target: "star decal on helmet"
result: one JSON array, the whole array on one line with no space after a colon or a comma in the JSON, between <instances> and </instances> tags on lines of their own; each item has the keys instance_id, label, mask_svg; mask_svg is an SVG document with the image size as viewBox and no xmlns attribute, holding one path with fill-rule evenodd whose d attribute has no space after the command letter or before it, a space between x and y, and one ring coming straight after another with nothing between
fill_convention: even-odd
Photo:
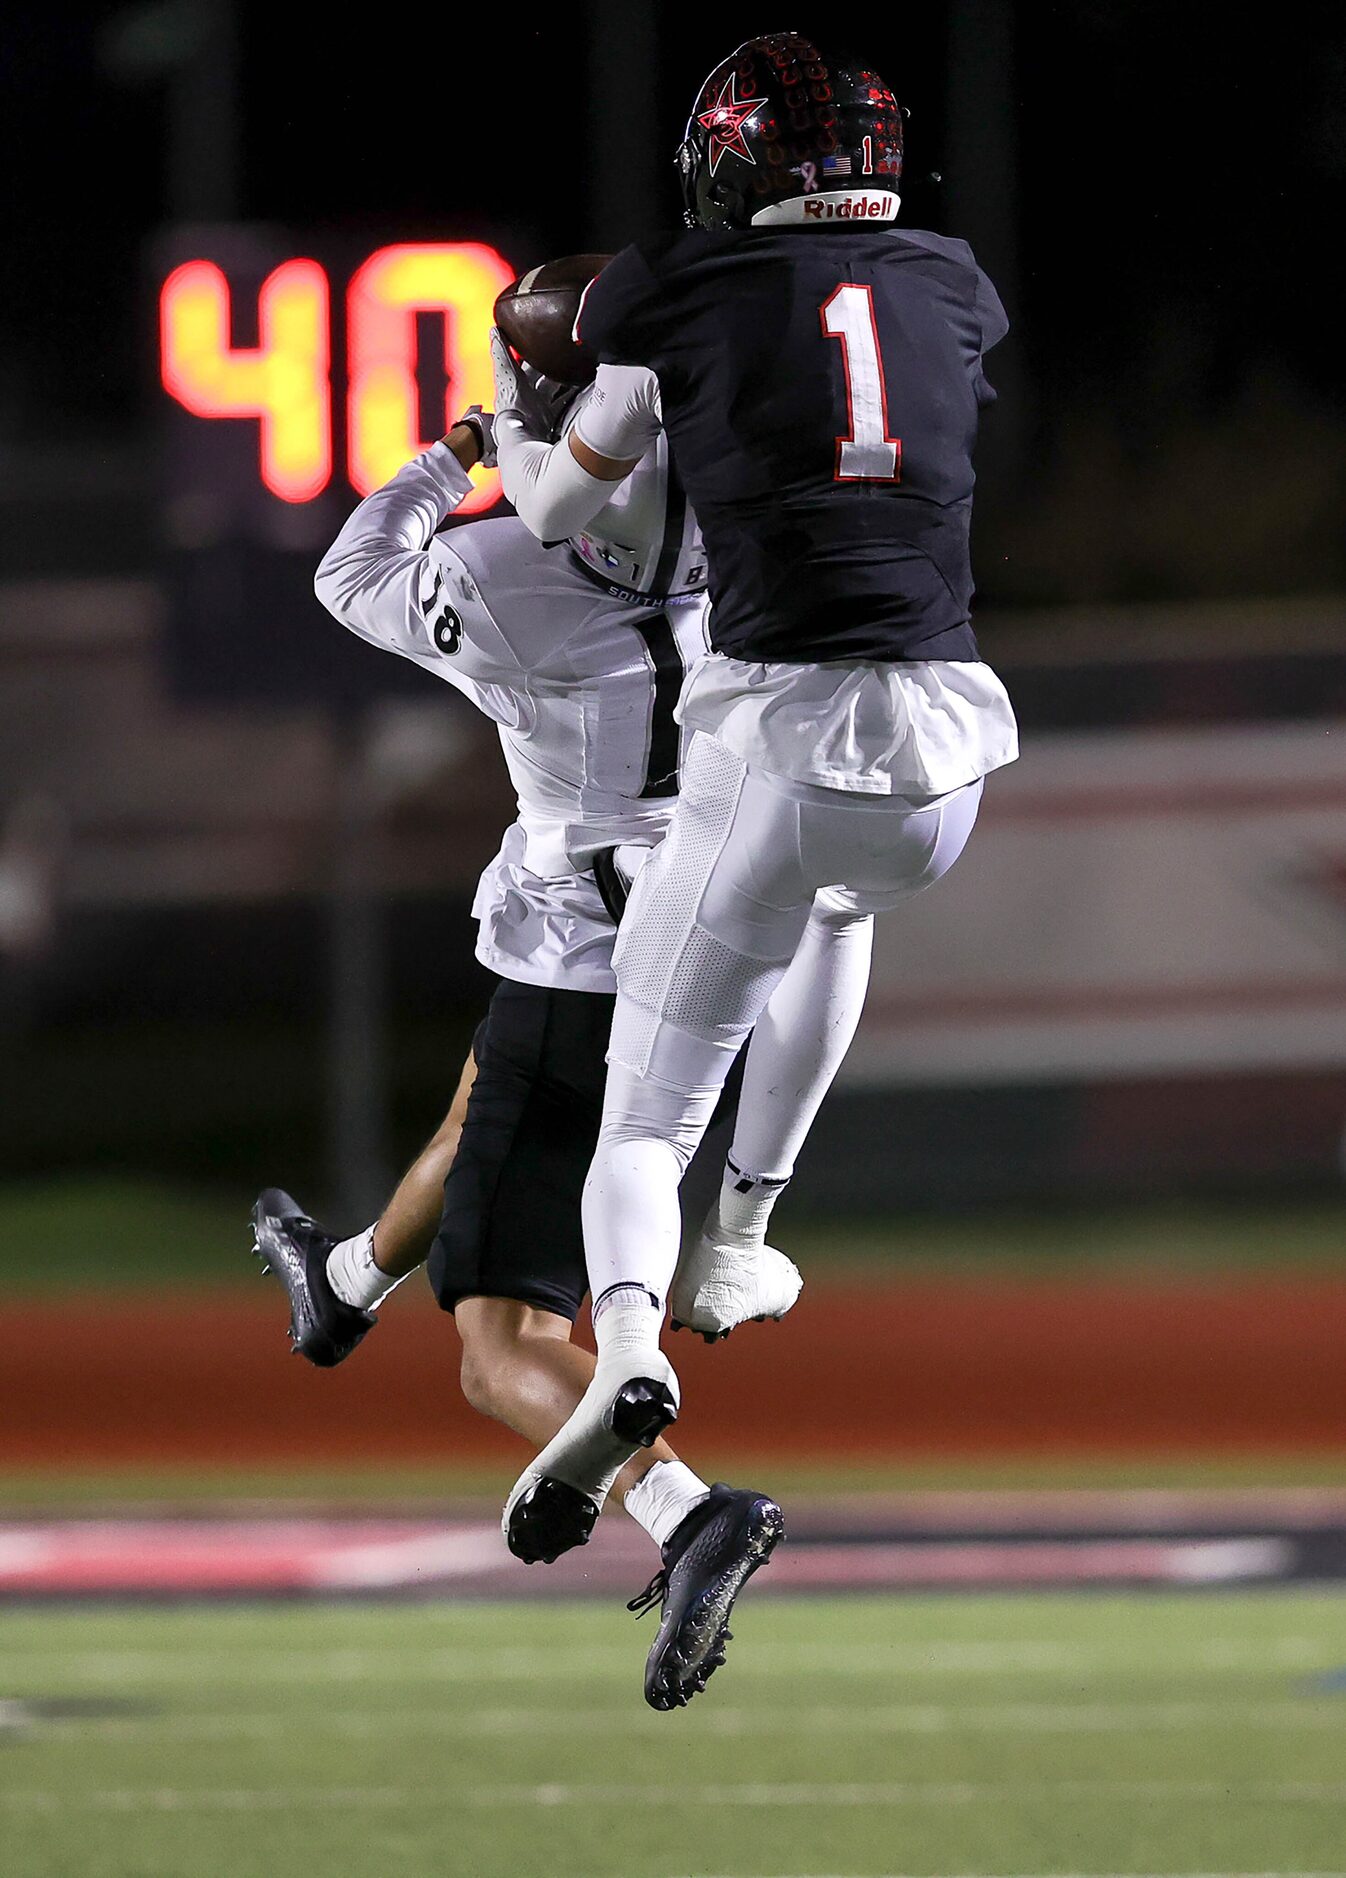
<instances>
[{"instance_id":1,"label":"star decal on helmet","mask_svg":"<svg viewBox=\"0 0 1346 1878\"><path fill-rule=\"evenodd\" d=\"M727 152L739 156L752 165L757 162L744 137L743 124L767 101L762 98L738 99L735 94L736 72L731 72L714 104L706 111L698 115L696 122L710 132L709 169L713 177L721 157Z\"/></svg>"}]
</instances>

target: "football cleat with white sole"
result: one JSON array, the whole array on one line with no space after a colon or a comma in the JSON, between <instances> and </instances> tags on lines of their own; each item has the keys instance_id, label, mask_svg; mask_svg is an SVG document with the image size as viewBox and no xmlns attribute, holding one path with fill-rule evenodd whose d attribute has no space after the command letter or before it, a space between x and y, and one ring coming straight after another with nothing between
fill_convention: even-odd
<instances>
[{"instance_id":1,"label":"football cleat with white sole","mask_svg":"<svg viewBox=\"0 0 1346 1878\"><path fill-rule=\"evenodd\" d=\"M703 1231L680 1259L669 1300L672 1329L690 1328L710 1343L727 1336L734 1327L749 1321L781 1320L794 1305L803 1287L803 1276L788 1257L766 1244L739 1244Z\"/></svg>"},{"instance_id":2,"label":"football cleat with white sole","mask_svg":"<svg viewBox=\"0 0 1346 1878\"><path fill-rule=\"evenodd\" d=\"M662 1549L663 1569L627 1608L640 1615L658 1603L662 1605L660 1629L647 1659L644 1688L648 1705L662 1711L685 1705L723 1662L731 1635L727 1624L736 1599L751 1576L766 1563L784 1535L784 1515L768 1496L720 1484L681 1522Z\"/></svg>"},{"instance_id":3,"label":"football cleat with white sole","mask_svg":"<svg viewBox=\"0 0 1346 1878\"><path fill-rule=\"evenodd\" d=\"M526 1563L552 1562L564 1552L586 1543L619 1471L639 1448L649 1448L677 1417L680 1396L676 1374L658 1349L635 1352L620 1350L599 1359L593 1380L569 1420L514 1484L502 1514L502 1529L510 1552Z\"/></svg>"}]
</instances>

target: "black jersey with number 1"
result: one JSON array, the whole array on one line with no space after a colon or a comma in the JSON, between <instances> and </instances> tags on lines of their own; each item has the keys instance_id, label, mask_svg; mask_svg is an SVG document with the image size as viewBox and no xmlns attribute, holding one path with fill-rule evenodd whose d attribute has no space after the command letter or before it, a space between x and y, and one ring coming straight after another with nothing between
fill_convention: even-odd
<instances>
[{"instance_id":1,"label":"black jersey with number 1","mask_svg":"<svg viewBox=\"0 0 1346 1878\"><path fill-rule=\"evenodd\" d=\"M910 229L777 227L725 232L694 231L629 247L608 264L586 293L578 325L584 342L603 361L649 366L659 378L664 422L679 471L702 528L709 564L713 648L750 661L975 659L969 537L977 412L995 397L983 374L983 355L1008 329L999 299L965 243Z\"/></svg>"}]
</instances>

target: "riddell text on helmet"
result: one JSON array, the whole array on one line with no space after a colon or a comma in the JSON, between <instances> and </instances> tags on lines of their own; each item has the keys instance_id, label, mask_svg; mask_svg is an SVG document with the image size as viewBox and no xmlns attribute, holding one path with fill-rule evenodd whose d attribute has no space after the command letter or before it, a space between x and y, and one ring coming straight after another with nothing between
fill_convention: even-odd
<instances>
[{"instance_id":1,"label":"riddell text on helmet","mask_svg":"<svg viewBox=\"0 0 1346 1878\"><path fill-rule=\"evenodd\" d=\"M847 219L888 218L893 212L891 198L881 195L872 194L845 198L838 202L824 200L814 197L805 197L802 201L802 213L810 219Z\"/></svg>"}]
</instances>

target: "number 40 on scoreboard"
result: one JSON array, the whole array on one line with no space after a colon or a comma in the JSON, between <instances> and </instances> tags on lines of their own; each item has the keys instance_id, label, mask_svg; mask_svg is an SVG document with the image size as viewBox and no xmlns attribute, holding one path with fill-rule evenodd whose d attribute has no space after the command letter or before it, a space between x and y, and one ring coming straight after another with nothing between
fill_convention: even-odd
<instances>
[{"instance_id":1,"label":"number 40 on scoreboard","mask_svg":"<svg viewBox=\"0 0 1346 1878\"><path fill-rule=\"evenodd\" d=\"M333 282L328 270L313 258L286 259L269 269L256 292L256 346L235 345L230 332L238 316L226 271L211 259L187 259L172 269L159 287L160 374L164 388L188 412L205 419L250 419L259 423L259 475L267 490L286 503L304 504L321 495L334 478L334 429L344 429L346 477L361 496L377 488L446 429L456 411L476 402L491 408L493 388L488 342L494 300L516 272L497 250L480 242L399 244L378 248L355 268L346 284L344 425L334 425L338 394L333 373ZM421 437L421 389L418 377L417 321L424 315L443 315L445 416L434 436ZM474 470L474 491L457 513L479 513L500 498L497 472Z\"/></svg>"}]
</instances>

